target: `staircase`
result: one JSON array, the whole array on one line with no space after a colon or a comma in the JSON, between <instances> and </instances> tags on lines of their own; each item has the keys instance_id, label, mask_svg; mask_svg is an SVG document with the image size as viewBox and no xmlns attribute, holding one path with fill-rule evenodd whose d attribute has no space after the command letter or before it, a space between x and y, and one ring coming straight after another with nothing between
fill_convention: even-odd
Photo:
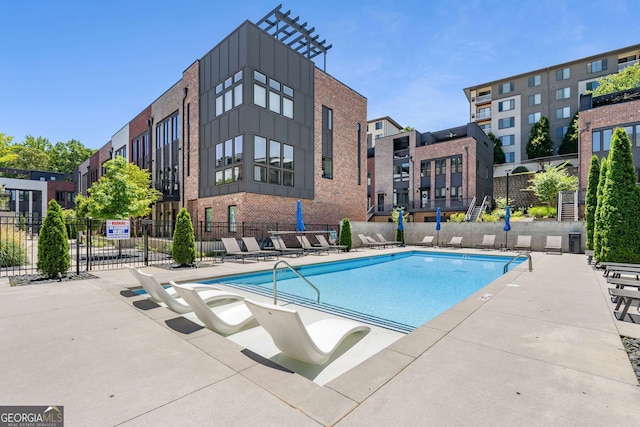
<instances>
[{"instance_id":1,"label":"staircase","mask_svg":"<svg viewBox=\"0 0 640 427\"><path fill-rule=\"evenodd\" d=\"M477 222L481 216L483 211L483 206L474 206L470 214L469 222Z\"/></svg>"},{"instance_id":2,"label":"staircase","mask_svg":"<svg viewBox=\"0 0 640 427\"><path fill-rule=\"evenodd\" d=\"M485 196L481 204L476 206L476 197L474 197L471 203L467 212L466 218L465 222L478 222L481 218L483 212L484 212L488 202L488 196Z\"/></svg>"},{"instance_id":3,"label":"staircase","mask_svg":"<svg viewBox=\"0 0 640 427\"><path fill-rule=\"evenodd\" d=\"M558 194L557 213L557 217L558 221L578 221L578 191L563 191Z\"/></svg>"}]
</instances>

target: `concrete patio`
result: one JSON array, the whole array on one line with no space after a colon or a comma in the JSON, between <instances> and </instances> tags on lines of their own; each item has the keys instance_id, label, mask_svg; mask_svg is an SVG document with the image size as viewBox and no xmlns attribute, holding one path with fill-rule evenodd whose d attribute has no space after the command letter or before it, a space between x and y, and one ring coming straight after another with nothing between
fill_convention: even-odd
<instances>
[{"instance_id":1,"label":"concrete patio","mask_svg":"<svg viewBox=\"0 0 640 427\"><path fill-rule=\"evenodd\" d=\"M432 425L534 425L640 426L640 388L619 336L640 337L640 325L616 320L603 275L586 264L585 255L533 253L533 272L529 272L524 263L459 304L406 336L391 339L378 351L353 368L321 385L282 367L231 340L205 329L181 334L165 322L179 316L162 307L145 310L134 307L134 302L146 300L144 296L126 297L121 292L138 284L125 269L92 273L98 278L82 281L10 287L6 278L0 281L0 365L0 405L64 405L66 425L243 425L311 426ZM185 281L272 267L273 261L254 263L227 262L193 270L172 271L146 267L163 280ZM388 249L286 259L293 264L375 255L404 249Z\"/></svg>"}]
</instances>

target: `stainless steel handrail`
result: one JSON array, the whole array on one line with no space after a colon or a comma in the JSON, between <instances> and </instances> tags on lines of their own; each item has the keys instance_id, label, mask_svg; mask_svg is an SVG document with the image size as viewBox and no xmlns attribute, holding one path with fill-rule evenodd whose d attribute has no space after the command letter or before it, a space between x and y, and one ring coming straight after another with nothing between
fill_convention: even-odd
<instances>
[{"instance_id":1,"label":"stainless steel handrail","mask_svg":"<svg viewBox=\"0 0 640 427\"><path fill-rule=\"evenodd\" d=\"M526 253L519 253L508 262L505 265L503 269L503 273L505 273L508 271L508 267L511 263L517 259L522 256L526 256L528 259L528 265L529 271L532 271L532 259L529 253L528 252Z\"/></svg>"},{"instance_id":2,"label":"stainless steel handrail","mask_svg":"<svg viewBox=\"0 0 640 427\"><path fill-rule=\"evenodd\" d=\"M280 260L274 264L273 271L273 284L274 300L273 302L275 306L277 303L277 268L279 264L283 263L295 274L304 281L317 292L317 303L320 303L320 293L317 287L316 287L307 279L296 270L287 262L284 260Z\"/></svg>"}]
</instances>

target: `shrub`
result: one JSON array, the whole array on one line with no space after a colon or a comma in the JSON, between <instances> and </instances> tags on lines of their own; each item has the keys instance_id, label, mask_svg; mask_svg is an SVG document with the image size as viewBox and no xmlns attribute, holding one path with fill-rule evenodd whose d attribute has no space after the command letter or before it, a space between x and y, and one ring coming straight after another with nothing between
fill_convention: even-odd
<instances>
[{"instance_id":1,"label":"shrub","mask_svg":"<svg viewBox=\"0 0 640 427\"><path fill-rule=\"evenodd\" d=\"M0 242L0 267L9 267L26 265L28 261L26 256L24 247L22 243L22 239L13 239L4 237Z\"/></svg>"},{"instance_id":2,"label":"shrub","mask_svg":"<svg viewBox=\"0 0 640 427\"><path fill-rule=\"evenodd\" d=\"M587 234L586 248L590 250L594 249L594 232L595 214L597 203L597 190L600 172L600 166L597 156L593 155L591 161L588 179L588 183L585 204L586 236Z\"/></svg>"},{"instance_id":3,"label":"shrub","mask_svg":"<svg viewBox=\"0 0 640 427\"><path fill-rule=\"evenodd\" d=\"M524 166L519 166L514 169L513 168L512 174L524 173L529 172L528 168L527 168Z\"/></svg>"},{"instance_id":4,"label":"shrub","mask_svg":"<svg viewBox=\"0 0 640 427\"><path fill-rule=\"evenodd\" d=\"M172 256L175 262L182 266L192 265L195 261L196 254L195 247L195 236L190 216L187 210L183 207L178 214L176 218L176 224L173 239Z\"/></svg>"},{"instance_id":5,"label":"shrub","mask_svg":"<svg viewBox=\"0 0 640 427\"><path fill-rule=\"evenodd\" d=\"M594 251L594 256L596 260L600 260L600 254L602 247L602 223L601 221L602 203L597 203L594 218L594 235L593 239ZM607 158L602 158L600 166L600 173L597 187L596 200L602 200L608 167L608 163Z\"/></svg>"},{"instance_id":6,"label":"shrub","mask_svg":"<svg viewBox=\"0 0 640 427\"><path fill-rule=\"evenodd\" d=\"M50 278L54 278L59 274L64 274L68 271L70 264L69 244L65 225L62 218L62 211L60 206L53 198L48 205L47 213L44 219L43 225L40 231L38 241L38 255L37 268Z\"/></svg>"},{"instance_id":7,"label":"shrub","mask_svg":"<svg viewBox=\"0 0 640 427\"><path fill-rule=\"evenodd\" d=\"M348 218L344 218L341 224L339 236L339 244L346 246L346 251L350 251L352 247L352 242L351 229L350 222Z\"/></svg>"},{"instance_id":8,"label":"shrub","mask_svg":"<svg viewBox=\"0 0 640 427\"><path fill-rule=\"evenodd\" d=\"M528 209L528 215L537 218L552 218L556 217L556 213L557 209L553 207L545 206L533 206Z\"/></svg>"},{"instance_id":9,"label":"shrub","mask_svg":"<svg viewBox=\"0 0 640 427\"><path fill-rule=\"evenodd\" d=\"M481 218L481 222L497 222L499 218L496 216L490 214L484 213L483 213Z\"/></svg>"},{"instance_id":10,"label":"shrub","mask_svg":"<svg viewBox=\"0 0 640 427\"><path fill-rule=\"evenodd\" d=\"M451 215L447 221L448 222L464 222L466 218L466 214L464 213L455 213Z\"/></svg>"}]
</instances>

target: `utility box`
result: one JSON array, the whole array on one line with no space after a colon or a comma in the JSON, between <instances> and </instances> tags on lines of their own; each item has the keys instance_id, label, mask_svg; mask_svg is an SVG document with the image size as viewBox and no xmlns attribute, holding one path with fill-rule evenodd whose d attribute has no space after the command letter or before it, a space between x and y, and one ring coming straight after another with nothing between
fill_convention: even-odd
<instances>
[{"instance_id":1,"label":"utility box","mask_svg":"<svg viewBox=\"0 0 640 427\"><path fill-rule=\"evenodd\" d=\"M579 233L569 233L569 252L579 254L577 253L582 253L581 246L581 234Z\"/></svg>"}]
</instances>

